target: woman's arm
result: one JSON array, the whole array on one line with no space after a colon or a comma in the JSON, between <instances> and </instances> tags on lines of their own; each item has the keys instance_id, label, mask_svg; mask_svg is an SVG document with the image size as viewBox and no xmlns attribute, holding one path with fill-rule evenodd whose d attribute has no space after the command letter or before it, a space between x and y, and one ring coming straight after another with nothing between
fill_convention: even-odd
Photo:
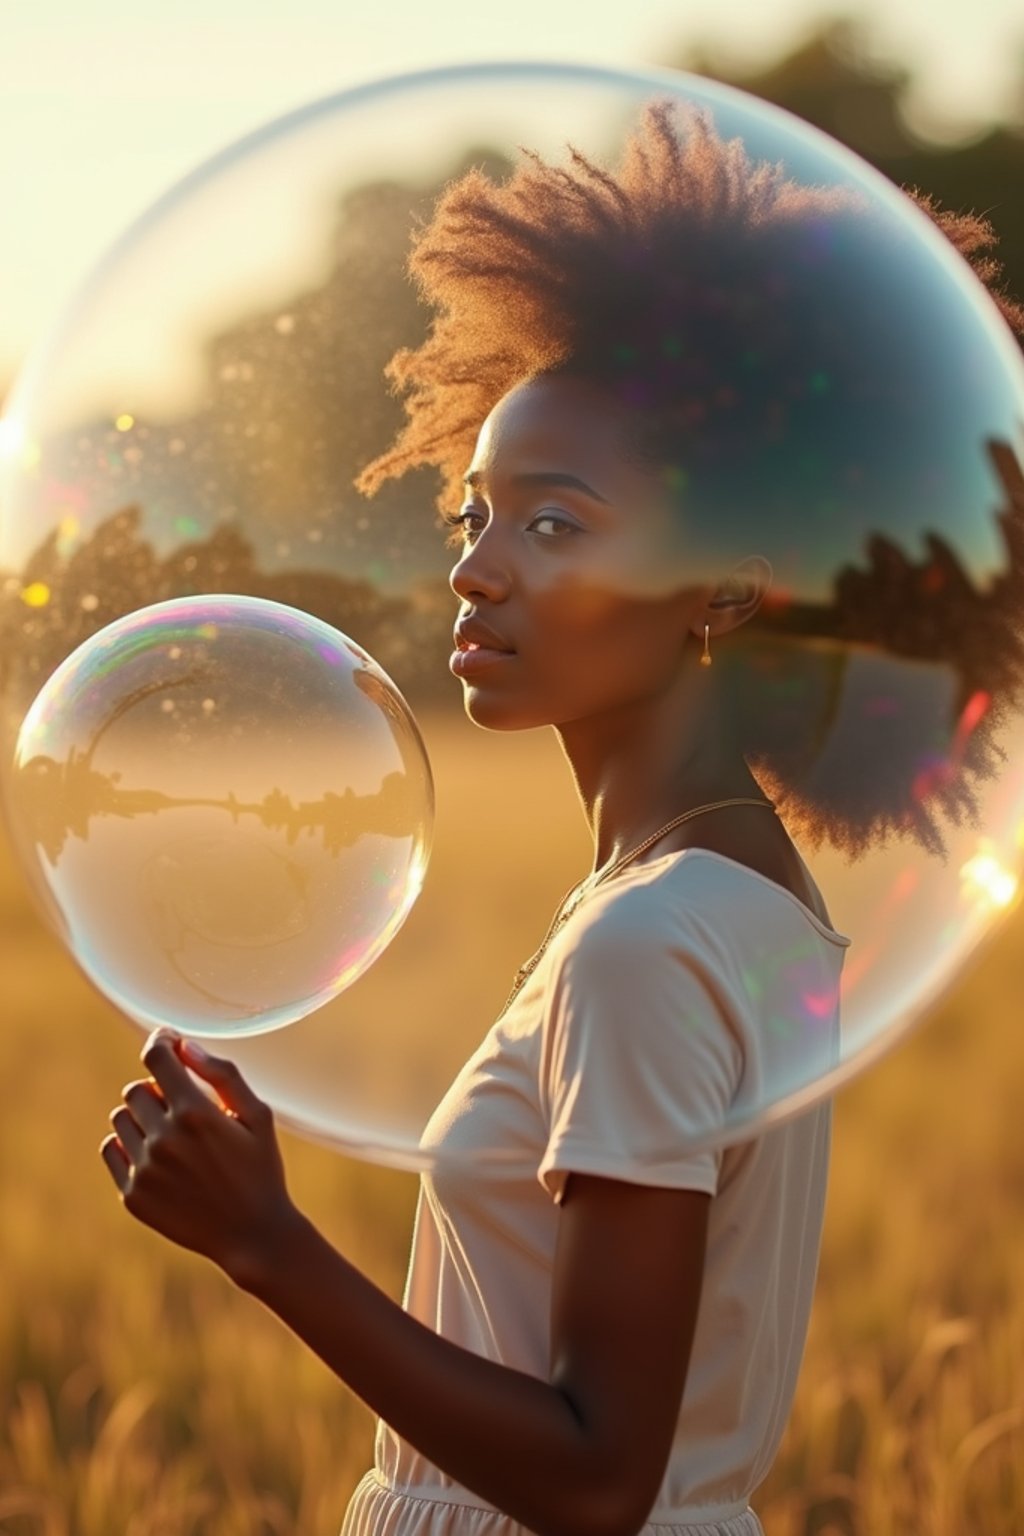
<instances>
[{"instance_id":1,"label":"woman's arm","mask_svg":"<svg viewBox=\"0 0 1024 1536\"><path fill-rule=\"evenodd\" d=\"M271 1114L230 1062L212 1058L197 1070L216 1088L232 1117L212 1105L189 1078L168 1035L147 1044L144 1058L159 1085L130 1084L134 1131L119 1111L112 1117L128 1156L104 1142L104 1155L130 1214L217 1262L236 1283L265 1303L375 1412L435 1466L539 1536L630 1536L644 1523L664 1475L680 1405L700 1297L709 1195L657 1189L587 1175L571 1174L561 1208L552 1297L550 1381L494 1363L444 1339L412 1317L340 1255L290 1202L277 1175Z\"/></svg>"}]
</instances>

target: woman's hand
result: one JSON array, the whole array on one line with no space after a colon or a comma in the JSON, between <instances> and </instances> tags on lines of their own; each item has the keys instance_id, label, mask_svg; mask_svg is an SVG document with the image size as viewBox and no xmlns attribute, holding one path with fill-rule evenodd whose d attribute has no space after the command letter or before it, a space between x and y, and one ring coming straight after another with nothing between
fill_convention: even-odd
<instances>
[{"instance_id":1,"label":"woman's hand","mask_svg":"<svg viewBox=\"0 0 1024 1536\"><path fill-rule=\"evenodd\" d=\"M130 1214L177 1244L208 1257L234 1279L248 1273L274 1251L298 1214L286 1190L284 1169L270 1107L253 1093L232 1061L215 1057L164 1028L153 1033L140 1054L153 1077L129 1083L123 1090L124 1102L109 1115L114 1131L98 1148ZM185 1064L214 1089L221 1103L213 1103L190 1076Z\"/></svg>"}]
</instances>

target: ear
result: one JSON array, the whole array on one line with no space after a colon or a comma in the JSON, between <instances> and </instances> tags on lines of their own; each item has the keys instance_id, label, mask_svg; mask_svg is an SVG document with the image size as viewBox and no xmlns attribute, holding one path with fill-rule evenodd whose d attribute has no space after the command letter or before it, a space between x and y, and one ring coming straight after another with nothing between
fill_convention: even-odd
<instances>
[{"instance_id":1,"label":"ear","mask_svg":"<svg viewBox=\"0 0 1024 1536\"><path fill-rule=\"evenodd\" d=\"M711 635L722 635L748 621L760 606L771 586L774 573L770 564L763 556L751 556L738 563L715 590L708 602L707 611L700 616L696 632L702 639L705 622L709 625Z\"/></svg>"}]
</instances>

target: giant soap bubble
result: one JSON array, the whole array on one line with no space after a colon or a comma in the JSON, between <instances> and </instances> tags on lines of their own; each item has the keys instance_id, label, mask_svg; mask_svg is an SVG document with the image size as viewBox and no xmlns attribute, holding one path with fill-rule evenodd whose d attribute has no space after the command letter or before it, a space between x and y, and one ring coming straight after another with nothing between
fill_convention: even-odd
<instances>
[{"instance_id":1,"label":"giant soap bubble","mask_svg":"<svg viewBox=\"0 0 1024 1536\"><path fill-rule=\"evenodd\" d=\"M292 1023L332 999L364 973L398 932L422 886L431 835L433 785L417 729L395 685L360 648L318 618L265 600L229 595L185 598L145 607L109 625L78 647L47 680L24 719L16 745L10 804L34 872L54 902L68 942L89 976L123 1011L145 1028L165 1024L192 1035L251 1035Z\"/></svg>"},{"instance_id":2,"label":"giant soap bubble","mask_svg":"<svg viewBox=\"0 0 1024 1536\"><path fill-rule=\"evenodd\" d=\"M280 601L336 625L392 676L417 718L434 768L438 802L430 879L399 935L368 973L324 1008L286 1029L225 1045L283 1121L308 1135L399 1167L425 1166L419 1138L442 1094L499 1018L512 974L539 943L562 892L589 869L589 839L552 732L484 732L469 722L446 661L457 604L446 581L453 556L435 519L436 470L420 467L365 498L352 481L392 443L404 417L383 370L399 348L419 348L434 317L405 273L411 238L445 186L474 166L501 184L530 152L573 171L570 148L612 170L650 102L676 101L681 135L696 131L698 114L752 163L833 195L829 208L793 218L785 259L753 267L738 283L729 259L684 292L686 325L656 338L658 358L621 354L638 410L652 376L677 368L691 449L671 466L680 516L678 562L658 567L658 597L759 554L772 565L772 589L753 620L715 643L713 677L735 676L735 696L769 704L785 772L754 767L822 890L835 928L846 937L838 1042L819 1040L822 999L811 976L791 1014L762 1020L775 1041L774 1070L713 1124L693 1126L694 1145L735 1141L806 1106L865 1067L920 1019L1015 901L1024 797L1024 732L1020 708L1024 375L1019 351L991 296L926 212L853 154L791 116L729 87L680 74L512 64L433 71L352 90L279 120L220 155L167 194L105 258L29 361L8 406L0 545L2 730L6 761L33 696L74 647L114 619L153 602L221 591ZM797 984L806 956L771 953L748 968L751 1000L789 964ZM477 1166L511 1167L514 1151L476 1146ZM809 834L825 825L871 828L865 840ZM5 771L11 831L25 850Z\"/></svg>"}]
</instances>

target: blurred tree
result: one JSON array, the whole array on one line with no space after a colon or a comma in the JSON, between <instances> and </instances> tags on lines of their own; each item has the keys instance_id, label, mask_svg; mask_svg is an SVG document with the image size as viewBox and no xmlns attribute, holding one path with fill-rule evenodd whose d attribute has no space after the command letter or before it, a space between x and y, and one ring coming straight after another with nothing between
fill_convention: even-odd
<instances>
[{"instance_id":1,"label":"blurred tree","mask_svg":"<svg viewBox=\"0 0 1024 1536\"><path fill-rule=\"evenodd\" d=\"M786 109L845 144L898 185L916 187L933 194L944 207L959 211L971 210L989 217L999 237L998 258L1003 262L1005 287L1017 297L1024 297L1024 201L1018 193L1024 184L1024 49L1018 64L1018 112L1013 122L994 122L979 135L962 144L932 142L912 131L904 105L916 73L908 62L880 57L865 21L849 15L827 18L793 51L761 68L747 71L702 44L686 47L666 61L670 66L733 85Z\"/></svg>"}]
</instances>

